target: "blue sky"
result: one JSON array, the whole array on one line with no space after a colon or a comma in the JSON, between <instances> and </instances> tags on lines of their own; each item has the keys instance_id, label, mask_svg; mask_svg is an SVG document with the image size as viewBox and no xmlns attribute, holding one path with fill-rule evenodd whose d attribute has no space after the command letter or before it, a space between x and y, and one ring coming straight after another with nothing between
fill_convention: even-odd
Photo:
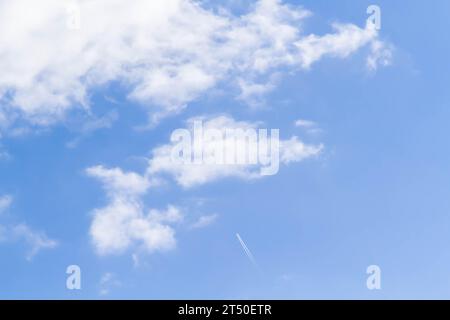
<instances>
[{"instance_id":1,"label":"blue sky","mask_svg":"<svg viewBox=\"0 0 450 320\"><path fill-rule=\"evenodd\" d=\"M447 144L450 93L448 89L450 42L446 40L450 4L446 1L376 1L382 12L382 29L365 43L358 44L348 55L341 55L354 42L337 49L321 45L324 34L335 34L330 25L337 22L356 25L363 34L370 1L266 1L273 9L288 3L287 10L309 10L313 15L295 22L282 14L277 21L301 29L300 41L312 33L321 38L313 49L329 51L305 67L306 56L292 63L276 63L270 59L285 58L286 52L281 53L272 48L277 37L261 40L261 47L270 49L268 72L228 70L222 78L209 84L211 75L177 80L167 90L144 86L152 81L145 75L159 72L152 67L160 62L150 58L156 49L137 44L119 59L106 54L107 67L78 73L85 65L71 63L93 52L67 50L66 70L51 60L35 57L36 65L29 65L17 51L46 47L46 33L41 33L37 40L8 47L0 43L0 54L18 56L9 71L39 69L47 71L29 76L37 83L0 76L1 114L7 119L1 124L0 196L9 197L11 203L0 210L2 231L0 247L0 298L117 299L275 299L350 298L363 299L450 298L450 253L446 246L450 239L449 155ZM319 155L281 165L278 174L260 179L241 179L232 175L183 188L170 173L162 176L163 182L141 193L137 201L148 209L165 210L169 204L178 208L184 219L168 227L173 231L176 245L166 250L145 250L139 237L115 251L111 243L99 242L98 234L91 231L98 212L122 196L122 188L115 189L101 177L114 169L144 177L157 147L167 144L173 130L186 127L187 120L198 116L215 117L222 114L247 123L261 122L263 128L279 128L282 140L295 136L307 145L324 145ZM213 77L222 72L222 64L255 61L256 57L239 47L229 61L217 64L222 49L205 47L200 58L187 57L197 66L197 59L212 60ZM265 10L258 11L245 1L219 1L236 21L249 12L264 16ZM375 71L366 65L373 41L380 41L391 54L389 61L380 61ZM377 264L382 269L382 290L366 289L366 267ZM262 94L245 98L235 85L239 79L269 86ZM82 270L82 290L66 289L66 267L75 264ZM190 22L187 10L185 25L195 28L220 16L218 2L202 4L208 19ZM113 68L129 60L129 51L143 56L132 68L137 74L123 76ZM257 267L248 260L235 235L239 232L256 259ZM52 34L54 26L43 19L37 26L56 38L68 30ZM318 132L294 124L300 119L313 121ZM179 44L172 47L175 62L188 49ZM211 223L200 228L192 227L203 217L211 217ZM81 0L81 27L89 26L92 16L83 19L84 6ZM48 245L31 255L36 239ZM79 84L88 92L82 99L77 99ZM89 174L86 170L100 165L105 171ZM145 15L135 28L148 28ZM100 38L113 47L117 38ZM162 115L156 123L148 123L155 114ZM27 232L16 234L19 226L27 226ZM66 50L58 46L43 53L52 56L52 50ZM162 37L175 37L179 34L161 32ZM9 10L5 1L0 1L0 9ZM256 26L241 21L250 31ZM8 41L24 36L20 33L11 36ZM188 32L175 24L174 31ZM134 90L141 85L145 87L137 95ZM205 82L204 88L190 85ZM45 10L53 11L51 0ZM44 93L34 89L42 84Z\"/></svg>"}]
</instances>

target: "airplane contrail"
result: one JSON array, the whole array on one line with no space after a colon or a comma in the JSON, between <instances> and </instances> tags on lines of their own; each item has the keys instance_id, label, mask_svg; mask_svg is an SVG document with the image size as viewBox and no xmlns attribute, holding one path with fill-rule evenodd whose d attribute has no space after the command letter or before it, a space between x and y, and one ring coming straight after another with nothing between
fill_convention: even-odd
<instances>
[{"instance_id":1,"label":"airplane contrail","mask_svg":"<svg viewBox=\"0 0 450 320\"><path fill-rule=\"evenodd\" d=\"M240 243L244 251L251 262L259 269L259 267L253 255L246 245L244 241L242 240L241 236L237 233L236 235L238 240Z\"/></svg>"}]
</instances>

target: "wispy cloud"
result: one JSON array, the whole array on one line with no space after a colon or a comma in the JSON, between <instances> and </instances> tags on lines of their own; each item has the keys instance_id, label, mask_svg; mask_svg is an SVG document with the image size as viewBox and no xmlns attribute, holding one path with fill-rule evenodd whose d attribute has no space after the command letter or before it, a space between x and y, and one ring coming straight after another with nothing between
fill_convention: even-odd
<instances>
[{"instance_id":1,"label":"wispy cloud","mask_svg":"<svg viewBox=\"0 0 450 320\"><path fill-rule=\"evenodd\" d=\"M211 215L206 215L202 216L195 222L191 225L191 228L194 229L199 229L207 227L212 224L218 219L219 215L217 214L213 214Z\"/></svg>"},{"instance_id":2,"label":"wispy cloud","mask_svg":"<svg viewBox=\"0 0 450 320\"><path fill-rule=\"evenodd\" d=\"M96 117L85 119L82 120L80 126L78 123L77 126L78 126L76 130L78 134L78 136L66 144L68 148L73 148L77 147L80 142L85 138L89 136L96 131L103 129L108 129L112 127L114 123L118 120L119 116L118 112L115 110L113 110L100 117Z\"/></svg>"},{"instance_id":3,"label":"wispy cloud","mask_svg":"<svg viewBox=\"0 0 450 320\"><path fill-rule=\"evenodd\" d=\"M309 120L300 119L296 121L295 124L296 127L304 129L308 134L318 134L322 132L322 130L316 122Z\"/></svg>"},{"instance_id":4,"label":"wispy cloud","mask_svg":"<svg viewBox=\"0 0 450 320\"><path fill-rule=\"evenodd\" d=\"M23 242L30 248L26 256L26 260L32 260L34 256L38 254L41 250L57 248L58 242L50 238L43 232L37 231L33 229L25 223L21 223L19 224L0 224L0 241L4 243L10 243ZM13 197L9 195L0 196L0 214L8 210L13 202Z\"/></svg>"},{"instance_id":5,"label":"wispy cloud","mask_svg":"<svg viewBox=\"0 0 450 320\"><path fill-rule=\"evenodd\" d=\"M104 274L103 274L99 282L100 291L99 292L100 295L103 296L110 294L111 290L112 290L121 286L122 284L114 273L108 272Z\"/></svg>"},{"instance_id":6,"label":"wispy cloud","mask_svg":"<svg viewBox=\"0 0 450 320\"><path fill-rule=\"evenodd\" d=\"M106 206L93 211L94 218L91 225L90 234L94 245L98 253L102 255L122 253L131 247L138 247L148 252L172 250L176 245L175 232L171 225L181 221L183 216L179 208L169 205L166 210L151 209L145 214L146 209L140 197L145 194L150 185L147 179L135 173L127 173L118 168L110 169L98 166L87 169L88 175L98 179L102 182L110 201Z\"/></svg>"},{"instance_id":7,"label":"wispy cloud","mask_svg":"<svg viewBox=\"0 0 450 320\"><path fill-rule=\"evenodd\" d=\"M0 196L0 214L7 210L10 206L12 204L13 200L12 196L8 195L2 195L4 196Z\"/></svg>"},{"instance_id":8,"label":"wispy cloud","mask_svg":"<svg viewBox=\"0 0 450 320\"><path fill-rule=\"evenodd\" d=\"M57 247L58 243L56 240L51 239L44 233L35 231L25 224L19 224L21 225L14 226L11 230L12 236L16 238L25 242L30 248L26 256L27 260L32 260L34 256L38 254L41 250L50 249Z\"/></svg>"}]
</instances>

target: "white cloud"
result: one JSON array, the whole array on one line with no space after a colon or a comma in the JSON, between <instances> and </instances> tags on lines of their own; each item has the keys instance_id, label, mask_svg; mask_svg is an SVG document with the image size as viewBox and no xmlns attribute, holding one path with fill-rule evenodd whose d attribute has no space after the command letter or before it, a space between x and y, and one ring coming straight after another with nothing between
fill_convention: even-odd
<instances>
[{"instance_id":1,"label":"white cloud","mask_svg":"<svg viewBox=\"0 0 450 320\"><path fill-rule=\"evenodd\" d=\"M299 127L307 128L308 129L316 127L318 125L314 122L309 120L300 119L295 122L295 124L298 128Z\"/></svg>"},{"instance_id":2,"label":"white cloud","mask_svg":"<svg viewBox=\"0 0 450 320\"><path fill-rule=\"evenodd\" d=\"M30 260L37 254L42 250L47 249L51 249L55 248L58 244L58 242L52 239L48 238L46 234L42 232L37 232L35 231L25 224L19 224L21 225L14 226L11 231L13 236L20 240L23 240L31 248L27 254L27 260Z\"/></svg>"},{"instance_id":3,"label":"white cloud","mask_svg":"<svg viewBox=\"0 0 450 320\"><path fill-rule=\"evenodd\" d=\"M32 260L32 258L42 250L47 249L51 249L55 248L59 243L55 240L51 239L43 232L39 232L34 230L26 224L22 223L21 224L9 225L0 225L0 242L25 242L30 249L26 256L26 260ZM13 201L13 197L9 195L0 196L0 214L2 213L10 207Z\"/></svg>"},{"instance_id":4,"label":"white cloud","mask_svg":"<svg viewBox=\"0 0 450 320\"><path fill-rule=\"evenodd\" d=\"M100 166L87 169L88 174L102 181L109 198L108 206L94 210L90 233L94 245L98 253L103 255L123 253L132 247L149 252L172 250L176 245L175 232L171 225L178 222L182 219L181 211L176 207L169 205L166 211L151 210L146 215L145 207L142 203L141 198L148 188L149 184L146 178L134 173L125 173L120 169L109 169Z\"/></svg>"},{"instance_id":5,"label":"white cloud","mask_svg":"<svg viewBox=\"0 0 450 320\"><path fill-rule=\"evenodd\" d=\"M295 44L301 57L299 61L304 68L310 68L313 63L319 60L324 56L328 56L340 58L346 58L360 48L375 41L376 41L378 35L377 30L368 26L363 29L352 24L333 24L334 33L328 34L323 36L309 35L298 40Z\"/></svg>"},{"instance_id":6,"label":"white cloud","mask_svg":"<svg viewBox=\"0 0 450 320\"><path fill-rule=\"evenodd\" d=\"M99 287L100 285L100 295L108 295L114 287L115 288L119 287L123 284L117 279L117 277L114 273L108 272L104 274L103 274L100 280Z\"/></svg>"},{"instance_id":7,"label":"white cloud","mask_svg":"<svg viewBox=\"0 0 450 320\"><path fill-rule=\"evenodd\" d=\"M322 130L316 122L309 120L300 119L295 122L295 126L300 128L304 129L306 133L311 134L318 134L322 132Z\"/></svg>"},{"instance_id":8,"label":"white cloud","mask_svg":"<svg viewBox=\"0 0 450 320\"><path fill-rule=\"evenodd\" d=\"M306 159L312 157L319 155L322 151L324 147L323 145L307 145L300 141L298 137L295 136L290 139L280 142L280 159L282 163L287 164L294 162L298 162Z\"/></svg>"},{"instance_id":9,"label":"white cloud","mask_svg":"<svg viewBox=\"0 0 450 320\"><path fill-rule=\"evenodd\" d=\"M128 199L116 199L104 208L94 210L94 218L91 226L90 233L98 253L102 255L122 253L131 247L136 245L148 252L165 251L172 249L176 246L175 232L173 228L167 224L152 219L152 217L144 214L144 209L141 204L133 202Z\"/></svg>"},{"instance_id":10,"label":"white cloud","mask_svg":"<svg viewBox=\"0 0 450 320\"><path fill-rule=\"evenodd\" d=\"M110 169L101 166L94 166L96 167L91 167L86 170L87 174L98 179L102 182L105 189L112 198L126 196L135 197L146 192L150 185L149 180L133 172L127 173L118 168Z\"/></svg>"},{"instance_id":11,"label":"white cloud","mask_svg":"<svg viewBox=\"0 0 450 320\"><path fill-rule=\"evenodd\" d=\"M251 164L210 164L206 163L200 164L180 163L173 160L172 153L177 143L170 143L157 148L153 151L153 155L149 162L147 176L154 176L160 174L168 174L174 178L179 185L187 188L211 182L220 179L230 177L234 177L248 180L261 178L261 165ZM228 129L241 129L245 131L249 129L258 129L259 124L236 120L227 115L218 116L208 118L202 117L188 119L188 127L193 137L193 147L202 145L203 150L217 150L218 147L222 149L224 154L230 154L234 153L234 145L227 140L223 143L216 140L206 140L201 143L194 142L203 138L193 135L193 123L199 120L202 120L204 132L211 129L217 130L225 136ZM299 138L294 136L288 140L280 140L280 163L285 164L301 161L305 159L319 155L323 148L323 145L307 145L300 141ZM243 145L248 143L249 149L256 150L261 147L261 141L250 142L244 136L232 140Z\"/></svg>"},{"instance_id":12,"label":"white cloud","mask_svg":"<svg viewBox=\"0 0 450 320\"><path fill-rule=\"evenodd\" d=\"M88 136L94 132L103 129L108 129L112 127L114 123L118 120L119 115L116 110L113 110L100 117L92 117L92 116L82 120L81 123L76 123L77 129L76 129L79 134L79 136L67 143L67 148L75 148L78 144L84 137Z\"/></svg>"},{"instance_id":13,"label":"white cloud","mask_svg":"<svg viewBox=\"0 0 450 320\"><path fill-rule=\"evenodd\" d=\"M391 64L393 56L393 50L392 46L378 40L374 40L371 44L371 52L367 59L367 65L368 69L372 71L376 71L379 65L383 66L387 66Z\"/></svg>"},{"instance_id":14,"label":"white cloud","mask_svg":"<svg viewBox=\"0 0 450 320\"><path fill-rule=\"evenodd\" d=\"M34 123L45 124L61 119L70 108L89 108L89 92L117 80L128 92L129 98L149 107L149 111L158 106L160 111L152 119L157 120L165 115L178 112L189 103L222 82L242 88L241 99L267 91L272 86L254 80L263 75L270 76L278 71L280 67L307 68L324 56L344 58L364 46L371 44L373 53L367 64L373 69L379 62L386 64L388 55L386 50L380 51L381 42L376 30L348 24L336 24L332 33L321 36L303 34L302 28L303 20L311 14L300 7L288 6L277 0L261 0L255 3L251 11L241 16L204 9L196 0L172 0L158 1L136 0L131 1L113 0L78 0L81 26L80 30L72 30L66 26L74 11L68 13L67 5L75 2L67 0L0 0L0 76L0 123L5 127L19 115Z\"/></svg>"},{"instance_id":15,"label":"white cloud","mask_svg":"<svg viewBox=\"0 0 450 320\"><path fill-rule=\"evenodd\" d=\"M263 99L265 95L275 89L277 80L275 76L265 82L261 83L256 83L255 81L251 81L243 79L238 79L238 84L241 92L239 96L238 95L238 100L244 101L246 103L250 106L254 107L258 107L264 103Z\"/></svg>"},{"instance_id":16,"label":"white cloud","mask_svg":"<svg viewBox=\"0 0 450 320\"><path fill-rule=\"evenodd\" d=\"M183 216L178 208L175 207L170 205L168 207L166 211L162 211L154 209L151 209L148 216L149 220L154 222L161 223L175 223L180 222L183 220Z\"/></svg>"},{"instance_id":17,"label":"white cloud","mask_svg":"<svg viewBox=\"0 0 450 320\"><path fill-rule=\"evenodd\" d=\"M219 215L217 214L211 214L213 215L208 215L202 216L194 223L191 226L192 229L199 229L204 228L212 224L218 219Z\"/></svg>"}]
</instances>

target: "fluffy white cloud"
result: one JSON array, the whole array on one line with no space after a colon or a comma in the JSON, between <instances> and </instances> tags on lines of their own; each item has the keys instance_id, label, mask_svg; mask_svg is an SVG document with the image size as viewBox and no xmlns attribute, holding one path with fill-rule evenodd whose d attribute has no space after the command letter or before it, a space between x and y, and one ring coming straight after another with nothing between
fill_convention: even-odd
<instances>
[{"instance_id":1,"label":"fluffy white cloud","mask_svg":"<svg viewBox=\"0 0 450 320\"><path fill-rule=\"evenodd\" d=\"M323 36L309 35L298 40L295 44L300 55L299 61L304 68L308 68L315 62L327 55L332 57L345 58L363 46L373 42L377 37L377 29L368 26L364 29L351 24L334 24L333 27L335 33L328 34Z\"/></svg>"},{"instance_id":2,"label":"fluffy white cloud","mask_svg":"<svg viewBox=\"0 0 450 320\"><path fill-rule=\"evenodd\" d=\"M307 145L300 141L298 137L294 136L288 140L281 141L280 146L280 159L282 163L287 164L294 162L299 162L308 158L316 156L320 154L323 149L323 145Z\"/></svg>"},{"instance_id":3,"label":"fluffy white cloud","mask_svg":"<svg viewBox=\"0 0 450 320\"><path fill-rule=\"evenodd\" d=\"M335 24L333 33L320 36L302 34L303 20L311 14L302 8L284 5L280 0L258 0L249 13L239 16L205 9L199 2L191 0L169 0L159 1L137 0L128 1L116 0L39 0L0 0L0 100L0 124L7 125L19 115L35 123L44 124L61 119L69 109L76 107L87 108L89 104L89 91L117 80L128 91L129 97L147 106L159 106L159 112L153 116L155 121L167 114L177 112L206 91L222 83L242 88L241 99L253 101L253 96L269 90L271 85L257 82L261 75L270 76L281 67L308 68L323 56L346 57L362 47L370 44L373 52L367 64L373 70L379 62L386 65L390 53L379 39L377 31L370 28L361 28L351 24Z\"/></svg>"},{"instance_id":4,"label":"fluffy white cloud","mask_svg":"<svg viewBox=\"0 0 450 320\"><path fill-rule=\"evenodd\" d=\"M124 173L120 168L109 169L102 166L95 166L87 169L87 174L100 180L111 198L120 197L129 197L134 198L146 192L150 185L149 180L135 173Z\"/></svg>"},{"instance_id":5,"label":"fluffy white cloud","mask_svg":"<svg viewBox=\"0 0 450 320\"><path fill-rule=\"evenodd\" d=\"M99 179L103 184L109 198L108 206L94 210L94 217L89 231L94 245L98 253L102 255L123 253L131 247L137 247L147 252L166 251L174 248L176 244L175 232L171 225L182 220L182 215L179 209L169 205L166 211L160 211L153 209L146 213L141 197L147 190L149 186L147 179L135 173L125 173L120 169L107 169L100 166L87 169L88 175Z\"/></svg>"},{"instance_id":6,"label":"fluffy white cloud","mask_svg":"<svg viewBox=\"0 0 450 320\"><path fill-rule=\"evenodd\" d=\"M295 136L287 140L280 140L279 151L275 154L274 149L268 146L270 139L270 130L267 130L269 141L260 140L260 136L255 136L255 139L249 139L249 135L227 136L227 132L238 129L245 133L249 133L249 129L256 133L260 124L242 121L238 121L227 115L206 118L204 117L188 119L188 125L192 148L192 154L203 152L205 160L201 163L183 162L175 161L173 155L179 143L175 141L155 149L149 163L147 175L152 176L160 174L168 174L174 178L178 184L184 187L191 187L214 181L222 178L235 177L248 180L261 178L261 168L266 167L272 167L276 169L274 173L278 172L278 165L301 161L305 159L319 155L323 149L323 145L307 145ZM216 163L212 158L216 156L215 152L220 149L225 159L228 155L235 155L234 160L239 152L247 154L251 152L256 153L261 150L268 150L270 160L264 164L259 161L254 163L249 161L241 163L233 162ZM221 135L223 139L205 139L206 132L214 130ZM195 134L195 125L196 121L201 121L204 135ZM246 146L246 149L238 150L239 146ZM206 150L212 150L211 154Z\"/></svg>"},{"instance_id":7,"label":"fluffy white cloud","mask_svg":"<svg viewBox=\"0 0 450 320\"><path fill-rule=\"evenodd\" d=\"M135 244L149 252L160 251L166 251L174 248L176 244L174 228L159 221L153 220L152 217L144 214L144 208L139 204L123 199L116 199L104 208L98 209L94 211L94 219L91 226L91 234L95 246L99 254L122 253L130 247Z\"/></svg>"}]
</instances>

